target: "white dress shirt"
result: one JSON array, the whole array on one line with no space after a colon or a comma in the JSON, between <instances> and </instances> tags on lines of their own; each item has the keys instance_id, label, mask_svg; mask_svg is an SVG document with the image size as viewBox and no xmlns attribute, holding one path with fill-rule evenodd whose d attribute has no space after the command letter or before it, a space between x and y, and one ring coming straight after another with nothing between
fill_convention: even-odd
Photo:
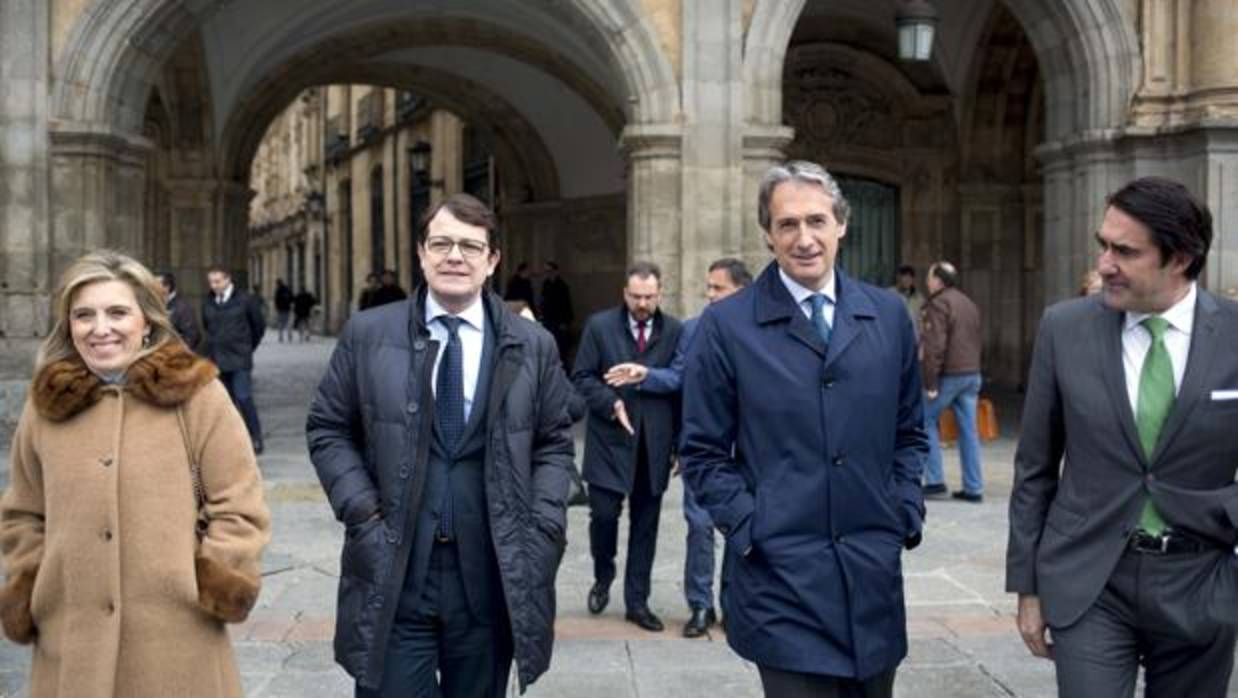
<instances>
[{"instance_id":1,"label":"white dress shirt","mask_svg":"<svg viewBox=\"0 0 1238 698\"><path fill-rule=\"evenodd\" d=\"M639 341L639 334L638 321L628 312L627 314L629 329L634 340ZM653 316L650 316L645 322L644 328L646 344L651 337L653 324Z\"/></svg>"},{"instance_id":2,"label":"white dress shirt","mask_svg":"<svg viewBox=\"0 0 1238 698\"><path fill-rule=\"evenodd\" d=\"M224 289L223 293L216 296L216 302L221 305L227 303L234 291L234 284L230 284Z\"/></svg>"},{"instance_id":3,"label":"white dress shirt","mask_svg":"<svg viewBox=\"0 0 1238 698\"><path fill-rule=\"evenodd\" d=\"M791 278L783 269L779 268L779 274L783 283L807 318L811 321L812 317L812 305L810 297L815 294L822 294L827 298L827 302L823 309L823 314L828 324L833 328L836 302L836 278L832 271L823 286L815 290L806 288Z\"/></svg>"},{"instance_id":4,"label":"white dress shirt","mask_svg":"<svg viewBox=\"0 0 1238 698\"><path fill-rule=\"evenodd\" d=\"M1175 397L1180 389L1189 353L1197 296L1197 285L1193 281L1185 297L1159 316L1170 322L1163 339L1173 367ZM1137 414L1138 393L1143 363L1152 341L1150 332L1139 323L1152 314L1127 312L1121 337L1124 371L1128 396L1133 414Z\"/></svg>"},{"instance_id":5,"label":"white dress shirt","mask_svg":"<svg viewBox=\"0 0 1238 698\"><path fill-rule=\"evenodd\" d=\"M458 332L461 344L465 418L466 422L470 417L479 376L483 350L483 342L486 323L484 306L480 294L473 304L455 316L462 320ZM446 325L437 319L442 315L451 315L434 298L433 293L426 293L425 322L433 340L439 342L439 348L436 354L431 383L432 389L436 395L438 371L449 337Z\"/></svg>"}]
</instances>

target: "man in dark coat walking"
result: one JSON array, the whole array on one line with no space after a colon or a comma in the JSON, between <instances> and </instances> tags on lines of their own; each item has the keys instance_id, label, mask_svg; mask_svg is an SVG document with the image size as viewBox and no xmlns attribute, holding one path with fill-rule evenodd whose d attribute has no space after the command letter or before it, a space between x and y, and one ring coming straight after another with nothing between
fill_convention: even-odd
<instances>
[{"instance_id":1,"label":"man in dark coat walking","mask_svg":"<svg viewBox=\"0 0 1238 698\"><path fill-rule=\"evenodd\" d=\"M714 605L713 585L715 562L715 540L713 523L692 494L692 489L685 484L683 491L683 514L688 527L684 567L684 592L691 614L683 629L683 636L691 638L704 636L717 620ZM606 373L606 381L612 386L639 384L640 390L651 393L677 394L681 391L687 354L699 321L699 316L683 320L681 335L669 368L651 368L638 363L624 363L613 367ZM706 283L706 298L709 303L717 302L750 285L753 279L742 261L732 258L722 258L709 265Z\"/></svg>"},{"instance_id":2,"label":"man in dark coat walking","mask_svg":"<svg viewBox=\"0 0 1238 698\"><path fill-rule=\"evenodd\" d=\"M775 260L748 289L709 306L701 317L686 363L682 457L686 482L727 540L722 597L729 644L743 657L757 664L767 698L892 697L895 669L908 650L900 552L919 543L924 508L919 476L927 449L915 333L904 303L891 292L851 279L833 265L845 231L849 206L835 180L819 164L795 162L773 167L760 183L758 217Z\"/></svg>"},{"instance_id":3,"label":"man in dark coat walking","mask_svg":"<svg viewBox=\"0 0 1238 698\"><path fill-rule=\"evenodd\" d=\"M680 322L659 309L661 288L660 269L650 262L637 262L627 270L623 305L594 314L586 324L573 371L572 380L589 407L583 476L589 484L591 553L593 558L595 581L586 601L590 612L599 615L609 603L609 588L614 579L619 519L624 498L628 498L630 527L624 586L625 618L646 630L662 631L663 623L648 607L651 571L655 553L662 494L666 490L677 431L677 395L643 392L636 386L610 387L604 378L611 366L634 361L650 367L669 367L681 332Z\"/></svg>"},{"instance_id":4,"label":"man in dark coat walking","mask_svg":"<svg viewBox=\"0 0 1238 698\"><path fill-rule=\"evenodd\" d=\"M390 270L385 270L380 274L381 284L369 294L367 309L407 299L407 293L400 287L395 273Z\"/></svg>"},{"instance_id":5,"label":"man in dark coat walking","mask_svg":"<svg viewBox=\"0 0 1238 698\"><path fill-rule=\"evenodd\" d=\"M245 421L256 454L261 454L264 448L261 426L253 396L252 372L254 352L261 341L266 327L262 304L258 297L247 293L234 285L230 271L214 266L208 272L208 284L212 294L203 302L202 323L206 341L206 356L214 362L220 371L220 378Z\"/></svg>"},{"instance_id":6,"label":"man in dark coat walking","mask_svg":"<svg viewBox=\"0 0 1238 698\"><path fill-rule=\"evenodd\" d=\"M575 317L571 297L570 288L561 276L558 264L553 261L547 261L544 267L544 278L541 291L541 315L542 323L555 338L561 356L566 357L570 348L570 330Z\"/></svg>"},{"instance_id":7,"label":"man in dark coat walking","mask_svg":"<svg viewBox=\"0 0 1238 698\"><path fill-rule=\"evenodd\" d=\"M164 294L170 320L186 345L192 350L197 351L201 338L195 313L189 301L178 293L175 276L170 272L161 272L159 278Z\"/></svg>"},{"instance_id":8,"label":"man in dark coat walking","mask_svg":"<svg viewBox=\"0 0 1238 698\"><path fill-rule=\"evenodd\" d=\"M294 336L290 326L290 320L294 299L294 295L290 287L281 279L277 279L273 303L277 317L276 322L279 342L285 341L285 335L291 340Z\"/></svg>"},{"instance_id":9,"label":"man in dark coat walking","mask_svg":"<svg viewBox=\"0 0 1238 698\"><path fill-rule=\"evenodd\" d=\"M335 640L335 658L356 680L358 698L441 696L448 698L501 698L514 656L522 691L549 667L553 637L555 578L565 545L566 507L574 451L567 412L569 392L551 336L537 325L511 313L484 285L500 260L495 215L475 197L457 193L430 211L421 229L419 253L426 281L413 298L354 315L346 326L312 404L306 426L311 459L337 518L345 525Z\"/></svg>"}]
</instances>

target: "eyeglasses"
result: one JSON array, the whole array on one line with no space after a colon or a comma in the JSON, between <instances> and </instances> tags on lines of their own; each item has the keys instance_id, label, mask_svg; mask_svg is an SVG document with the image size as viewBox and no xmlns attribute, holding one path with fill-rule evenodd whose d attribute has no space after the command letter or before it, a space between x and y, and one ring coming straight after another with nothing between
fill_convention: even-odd
<instances>
[{"instance_id":1,"label":"eyeglasses","mask_svg":"<svg viewBox=\"0 0 1238 698\"><path fill-rule=\"evenodd\" d=\"M485 242L469 239L455 240L449 237L437 236L428 238L425 242L425 249L436 256L444 257L449 255L454 247L458 247L461 255L466 259L477 259L484 255L490 246Z\"/></svg>"}]
</instances>

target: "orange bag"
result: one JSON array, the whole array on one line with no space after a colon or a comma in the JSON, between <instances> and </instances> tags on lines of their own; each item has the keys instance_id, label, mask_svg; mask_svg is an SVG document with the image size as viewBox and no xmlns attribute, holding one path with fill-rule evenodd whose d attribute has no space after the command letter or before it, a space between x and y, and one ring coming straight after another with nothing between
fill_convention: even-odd
<instances>
[{"instance_id":1,"label":"orange bag","mask_svg":"<svg viewBox=\"0 0 1238 698\"><path fill-rule=\"evenodd\" d=\"M1000 431L994 405L990 399L982 397L978 400L976 417L978 436L983 441L989 441L997 439ZM940 440L944 443L952 443L958 440L958 431L956 419L953 410L947 408L939 417L938 427Z\"/></svg>"}]
</instances>

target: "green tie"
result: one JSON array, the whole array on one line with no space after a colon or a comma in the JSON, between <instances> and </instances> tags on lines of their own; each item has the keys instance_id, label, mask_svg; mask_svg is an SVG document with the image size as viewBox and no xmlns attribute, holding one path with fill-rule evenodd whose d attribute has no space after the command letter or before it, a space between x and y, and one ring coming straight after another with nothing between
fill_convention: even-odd
<instances>
[{"instance_id":1,"label":"green tie","mask_svg":"<svg viewBox=\"0 0 1238 698\"><path fill-rule=\"evenodd\" d=\"M1172 363L1164 341L1164 336L1169 324L1163 317L1147 317L1141 323L1151 335L1152 340L1141 370L1136 415L1136 422L1141 445L1146 458L1150 459L1156 447L1163 425L1175 402L1174 380ZM1145 503L1139 525L1141 529L1154 535L1160 535L1166 528L1165 522L1149 498Z\"/></svg>"}]
</instances>

